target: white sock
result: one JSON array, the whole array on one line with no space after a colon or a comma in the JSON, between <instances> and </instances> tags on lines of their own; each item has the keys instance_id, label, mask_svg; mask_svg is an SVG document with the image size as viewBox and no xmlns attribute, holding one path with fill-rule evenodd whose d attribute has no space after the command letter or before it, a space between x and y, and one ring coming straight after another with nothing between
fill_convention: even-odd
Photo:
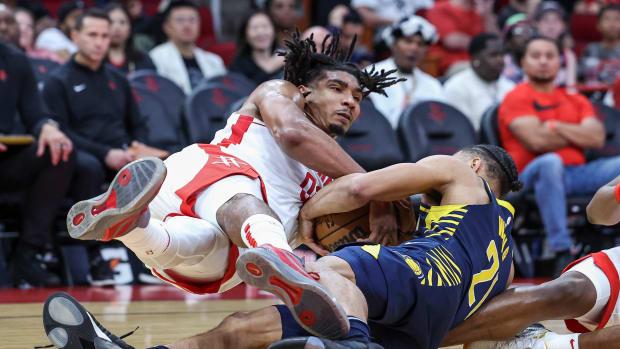
<instances>
[{"instance_id":1,"label":"white sock","mask_svg":"<svg viewBox=\"0 0 620 349\"><path fill-rule=\"evenodd\" d=\"M284 228L280 221L271 216L264 214L255 214L246 219L241 228L241 237L247 247L257 247L266 244L270 244L278 248L293 252L288 242Z\"/></svg>"},{"instance_id":2,"label":"white sock","mask_svg":"<svg viewBox=\"0 0 620 349\"><path fill-rule=\"evenodd\" d=\"M578 338L581 333L567 334L558 334L553 332L549 332L544 336L544 340L547 349L579 349L579 342Z\"/></svg>"},{"instance_id":3,"label":"white sock","mask_svg":"<svg viewBox=\"0 0 620 349\"><path fill-rule=\"evenodd\" d=\"M168 246L170 241L170 237L163 225L162 221L151 219L145 227L140 227L136 228L129 233L116 239L122 242L135 253L139 256L143 255L151 257L155 255L161 255Z\"/></svg>"}]
</instances>

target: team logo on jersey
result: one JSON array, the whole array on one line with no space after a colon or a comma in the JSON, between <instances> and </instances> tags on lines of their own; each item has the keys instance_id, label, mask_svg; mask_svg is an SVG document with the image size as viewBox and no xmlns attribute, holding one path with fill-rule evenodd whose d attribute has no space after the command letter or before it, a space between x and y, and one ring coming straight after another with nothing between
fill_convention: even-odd
<instances>
[{"instance_id":1,"label":"team logo on jersey","mask_svg":"<svg viewBox=\"0 0 620 349\"><path fill-rule=\"evenodd\" d=\"M234 166L238 168L242 168L240 166L245 164L236 158L227 156L219 155L219 159L222 161L215 161L211 163L214 164L222 164L228 167Z\"/></svg>"}]
</instances>

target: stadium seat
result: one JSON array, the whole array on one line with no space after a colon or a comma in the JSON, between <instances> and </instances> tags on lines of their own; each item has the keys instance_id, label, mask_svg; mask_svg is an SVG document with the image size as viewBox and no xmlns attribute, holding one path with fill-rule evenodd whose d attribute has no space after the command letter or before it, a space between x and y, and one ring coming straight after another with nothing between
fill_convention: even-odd
<instances>
[{"instance_id":1,"label":"stadium seat","mask_svg":"<svg viewBox=\"0 0 620 349\"><path fill-rule=\"evenodd\" d=\"M498 146L501 146L501 142L500 137L497 116L498 118L499 103L488 108L484 113L481 120L480 131L480 142L484 144L490 144Z\"/></svg>"},{"instance_id":2,"label":"stadium seat","mask_svg":"<svg viewBox=\"0 0 620 349\"><path fill-rule=\"evenodd\" d=\"M175 101L171 98L167 99L162 98L161 94L154 92L145 85L134 83L132 86L132 91L141 113L147 118L147 123L149 131L149 145L164 149L172 153L178 151L189 144L188 138L186 134L186 126L183 117L183 99Z\"/></svg>"},{"instance_id":3,"label":"stadium seat","mask_svg":"<svg viewBox=\"0 0 620 349\"><path fill-rule=\"evenodd\" d=\"M241 74L230 72L226 74L213 77L202 82L199 87L223 87L234 90L239 91L243 96L251 94L256 87L256 84Z\"/></svg>"},{"instance_id":4,"label":"stadium seat","mask_svg":"<svg viewBox=\"0 0 620 349\"><path fill-rule=\"evenodd\" d=\"M238 90L222 86L220 87L211 87L208 85L204 85L194 90L191 95L187 98L185 105L185 113L188 124L188 133L190 142L195 143L210 143L216 131L224 127L227 119L229 117L228 113L232 104L245 96Z\"/></svg>"},{"instance_id":5,"label":"stadium seat","mask_svg":"<svg viewBox=\"0 0 620 349\"><path fill-rule=\"evenodd\" d=\"M404 156L399 146L395 132L387 120L374 106L370 100L367 99L361 102L361 113L358 119L351 127L345 135L338 138L337 141L347 153L367 171L371 171L404 161Z\"/></svg>"},{"instance_id":6,"label":"stadium seat","mask_svg":"<svg viewBox=\"0 0 620 349\"><path fill-rule=\"evenodd\" d=\"M128 75L128 79L132 85L132 86L138 84L145 86L153 92L158 94L167 103L171 102L176 104L178 100L184 100L186 96L180 87L172 81L158 74L156 71L144 69L145 70L138 70Z\"/></svg>"},{"instance_id":7,"label":"stadium seat","mask_svg":"<svg viewBox=\"0 0 620 349\"><path fill-rule=\"evenodd\" d=\"M398 133L408 160L414 162L429 155L440 154L453 154L462 147L475 144L477 139L474 127L466 116L453 107L445 103L436 101L428 101L409 106L404 110L399 122Z\"/></svg>"},{"instance_id":8,"label":"stadium seat","mask_svg":"<svg viewBox=\"0 0 620 349\"><path fill-rule=\"evenodd\" d=\"M585 152L588 161L600 158L620 155L620 111L616 109L597 102L592 102L596 115L604 124L606 133L606 142L602 149L590 149Z\"/></svg>"},{"instance_id":9,"label":"stadium seat","mask_svg":"<svg viewBox=\"0 0 620 349\"><path fill-rule=\"evenodd\" d=\"M29 60L33 69L34 74L37 81L39 90L42 90L44 81L50 72L61 65L53 61L43 59L33 58L29 58Z\"/></svg>"}]
</instances>

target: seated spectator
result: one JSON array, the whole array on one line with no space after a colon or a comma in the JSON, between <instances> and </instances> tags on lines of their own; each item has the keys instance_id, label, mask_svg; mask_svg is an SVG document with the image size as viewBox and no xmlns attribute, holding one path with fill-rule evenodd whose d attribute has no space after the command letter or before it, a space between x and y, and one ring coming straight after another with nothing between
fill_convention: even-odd
<instances>
[{"instance_id":1,"label":"seated spectator","mask_svg":"<svg viewBox=\"0 0 620 349\"><path fill-rule=\"evenodd\" d=\"M502 75L515 83L523 81L524 75L520 66L520 62L527 42L535 32L525 14L520 13L512 16L506 21L506 26L504 29L505 44L504 67Z\"/></svg>"},{"instance_id":2,"label":"seated spectator","mask_svg":"<svg viewBox=\"0 0 620 349\"><path fill-rule=\"evenodd\" d=\"M170 3L164 14L164 23L163 28L168 38L167 42L155 47L149 54L159 74L175 82L187 95L204 79L227 73L221 58L215 54L200 49L195 44L200 31L200 18L197 6L189 0L175 0Z\"/></svg>"},{"instance_id":3,"label":"seated spectator","mask_svg":"<svg viewBox=\"0 0 620 349\"><path fill-rule=\"evenodd\" d=\"M137 70L146 69L157 70L149 56L139 51L135 48L133 43L132 26L130 19L130 15L126 7L118 3L111 3L106 7L105 11L111 21L110 28L110 48L107 57L107 61L115 67L127 74Z\"/></svg>"},{"instance_id":4,"label":"seated spectator","mask_svg":"<svg viewBox=\"0 0 620 349\"><path fill-rule=\"evenodd\" d=\"M0 134L7 135L20 133L18 124L25 125L25 132L38 138L32 144L20 145L0 144L0 192L25 191L20 236L10 261L13 278L19 286L52 287L59 286L61 282L60 277L46 267L43 257L45 251L50 249L54 241L54 221L68 189L75 166L75 157L72 151L72 143L59 128L58 124L44 108L30 64L26 56L19 50L3 42L4 38L0 36L0 94L2 98L0 105Z\"/></svg>"},{"instance_id":5,"label":"seated spectator","mask_svg":"<svg viewBox=\"0 0 620 349\"><path fill-rule=\"evenodd\" d=\"M547 244L550 250L556 253L556 262L555 274L559 275L562 269L573 259L570 250L572 244L567 225L567 195L591 195L600 187L618 175L620 167L620 156L612 157L585 162L584 149L602 147L605 141L605 132L603 124L599 121L590 102L583 95L567 93L564 89L555 86L554 81L561 65L559 50L554 40L544 37L533 37L527 44L522 67L529 81L521 83L508 93L500 107L498 116L500 135L504 148L511 154L515 161L526 190L533 190L547 236Z\"/></svg>"},{"instance_id":6,"label":"seated spectator","mask_svg":"<svg viewBox=\"0 0 620 349\"><path fill-rule=\"evenodd\" d=\"M350 61L351 62L361 67L364 67L371 63L373 57L366 47L359 45L364 31L364 26L362 18L358 12L351 8L340 6L346 10L341 13L342 19L333 18L333 23L330 24L331 30L339 35L339 42L340 50L347 51L349 48L354 38L358 37Z\"/></svg>"},{"instance_id":7,"label":"seated spectator","mask_svg":"<svg viewBox=\"0 0 620 349\"><path fill-rule=\"evenodd\" d=\"M44 49L54 51L63 62L67 61L70 57L70 55L75 53L77 49L76 45L70 40L71 31L74 27L76 18L83 13L86 8L85 2L80 1L66 1L58 8L58 27L51 27L44 30L38 35L35 44L36 48Z\"/></svg>"},{"instance_id":8,"label":"seated spectator","mask_svg":"<svg viewBox=\"0 0 620 349\"><path fill-rule=\"evenodd\" d=\"M374 69L389 71L396 69L396 76L406 78L406 81L387 87L385 91L388 97L378 94L371 94L370 97L374 105L388 120L394 129L397 128L402 111L410 104L429 99L443 100L442 88L439 81L417 68L424 58L430 44L436 42L438 37L434 26L424 19L414 15L402 19L394 25L385 29L382 37L392 49L393 56L375 64ZM372 65L365 69L373 69Z\"/></svg>"},{"instance_id":9,"label":"seated spectator","mask_svg":"<svg viewBox=\"0 0 620 349\"><path fill-rule=\"evenodd\" d=\"M257 84L273 79L283 77L284 57L276 55L275 29L272 22L265 12L259 11L251 14L244 20L238 33L237 46L237 51L234 59L230 67L230 71L242 74Z\"/></svg>"},{"instance_id":10,"label":"seated spectator","mask_svg":"<svg viewBox=\"0 0 620 349\"><path fill-rule=\"evenodd\" d=\"M324 27L320 26L312 26L304 31L302 34L302 39L307 39L311 37L315 43L318 50L320 51L323 44L327 47L331 40L331 32ZM328 39L325 41L326 37Z\"/></svg>"},{"instance_id":11,"label":"seated spectator","mask_svg":"<svg viewBox=\"0 0 620 349\"><path fill-rule=\"evenodd\" d=\"M472 37L483 32L498 32L496 25L495 17L492 11L493 0L482 0L478 1L470 0L448 0L446 1L439 1L428 11L426 16L431 23L436 27L440 37L438 44L431 47L430 54L440 59L440 73L450 75L467 67L469 59L467 52Z\"/></svg>"},{"instance_id":12,"label":"seated spectator","mask_svg":"<svg viewBox=\"0 0 620 349\"><path fill-rule=\"evenodd\" d=\"M165 157L167 152L146 146L148 131L145 118L141 116L131 91L128 81L122 73L103 62L106 56L110 42L109 31L110 21L104 11L92 8L76 19L76 25L71 35L78 48L78 52L66 63L51 73L45 83L43 93L47 106L58 116L60 124L64 126L68 135L76 146L77 166L72 188L75 199L82 200L96 196L100 192L102 184L130 161L145 156L154 156ZM101 263L101 257L98 252L98 246L93 246L89 251L91 263L90 283L94 285L103 285L113 283L113 275L107 263Z\"/></svg>"},{"instance_id":13,"label":"seated spectator","mask_svg":"<svg viewBox=\"0 0 620 349\"><path fill-rule=\"evenodd\" d=\"M602 35L602 41L597 43L592 43L588 45L582 54L580 60L580 75L584 77L585 82L589 84L595 84L599 83L612 84L616 77L620 75L620 5L616 4L610 4L603 7L599 13L598 28Z\"/></svg>"},{"instance_id":14,"label":"seated spectator","mask_svg":"<svg viewBox=\"0 0 620 349\"><path fill-rule=\"evenodd\" d=\"M19 48L19 44L20 36L19 28L16 21L15 16L12 10L4 4L0 3L0 40L17 48Z\"/></svg>"},{"instance_id":15,"label":"seated spectator","mask_svg":"<svg viewBox=\"0 0 620 349\"><path fill-rule=\"evenodd\" d=\"M565 44L573 42L567 32L566 14L564 9L558 2L551 0L540 2L536 9L534 19L534 24L537 34L557 41L561 49L561 54L562 66L557 75L555 83L560 86L567 86L572 93L576 93L577 74L578 64L576 56L571 47Z\"/></svg>"},{"instance_id":16,"label":"seated spectator","mask_svg":"<svg viewBox=\"0 0 620 349\"><path fill-rule=\"evenodd\" d=\"M407 1L395 0L351 0L351 6L360 13L366 25L377 33L381 33L385 27L394 25L398 20L405 16L415 15L416 11L431 8L433 5L434 0L411 0Z\"/></svg>"},{"instance_id":17,"label":"seated spectator","mask_svg":"<svg viewBox=\"0 0 620 349\"><path fill-rule=\"evenodd\" d=\"M515 84L501 75L504 66L503 57L503 45L499 35L484 33L474 37L470 43L469 54L472 60L471 67L452 76L444 85L444 96L447 102L453 105L467 116L478 131L483 113L490 107L502 101L505 95L514 88Z\"/></svg>"},{"instance_id":18,"label":"seated spectator","mask_svg":"<svg viewBox=\"0 0 620 349\"><path fill-rule=\"evenodd\" d=\"M55 53L55 52L40 48L38 49L34 48L34 19L33 15L28 9L18 8L14 12L15 18L17 22L19 30L19 47L24 50L27 56L33 58L49 60L59 63L63 62Z\"/></svg>"},{"instance_id":19,"label":"seated spectator","mask_svg":"<svg viewBox=\"0 0 620 349\"><path fill-rule=\"evenodd\" d=\"M295 27L298 19L296 4L296 0L266 0L264 6L265 10L270 17L276 29L276 41L278 47L286 47L284 41L290 38L291 33L295 31Z\"/></svg>"},{"instance_id":20,"label":"seated spectator","mask_svg":"<svg viewBox=\"0 0 620 349\"><path fill-rule=\"evenodd\" d=\"M509 0L507 4L500 9L499 10L497 16L497 20L498 28L505 28L507 20L514 15L517 14L524 13L522 14L528 13L528 0Z\"/></svg>"}]
</instances>

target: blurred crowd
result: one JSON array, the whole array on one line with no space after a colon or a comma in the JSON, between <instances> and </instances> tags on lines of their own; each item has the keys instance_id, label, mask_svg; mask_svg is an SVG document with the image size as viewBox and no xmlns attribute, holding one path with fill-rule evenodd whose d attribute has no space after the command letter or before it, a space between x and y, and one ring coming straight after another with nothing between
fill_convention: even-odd
<instances>
[{"instance_id":1,"label":"blurred crowd","mask_svg":"<svg viewBox=\"0 0 620 349\"><path fill-rule=\"evenodd\" d=\"M407 81L388 87L385 95L370 95L371 106L391 125L394 136L404 134L415 106L430 101L432 118L458 113L475 135L471 142L488 141L491 135L514 156L526 188L539 212L540 232L545 237L545 253L555 255L559 267L576 258L574 234L570 226L567 200L575 196L592 196L598 183L605 183L620 174L620 28L620 0L553 1L549 0L270 0L170 0L152 1L130 0L50 1L0 0L0 207L18 206L19 218L0 216L0 221L16 220L17 238L11 238L5 223L0 241L13 283L22 287L59 285L68 281L58 266L63 215L71 202L96 196L124 165L143 156L164 157L195 141L211 141L192 134L214 134L217 123L211 119L208 130L199 128L194 106L202 100L203 109L222 108L228 113L260 83L284 77L284 59L279 53L286 49L286 40L297 30L315 42L318 50L337 37L339 49L350 53L352 62L364 69L392 70ZM115 284L115 270L98 243L84 244L88 263L87 283L100 286ZM597 156L590 156L589 149L598 150ZM151 282L146 269L143 282Z\"/></svg>"}]
</instances>

